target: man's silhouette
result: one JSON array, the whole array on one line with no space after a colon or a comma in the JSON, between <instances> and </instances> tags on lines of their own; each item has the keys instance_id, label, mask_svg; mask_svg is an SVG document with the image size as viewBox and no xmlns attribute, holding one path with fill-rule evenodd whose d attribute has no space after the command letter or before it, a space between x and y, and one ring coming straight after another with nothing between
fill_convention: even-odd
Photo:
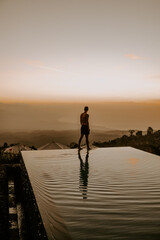
<instances>
[{"instance_id":1,"label":"man's silhouette","mask_svg":"<svg viewBox=\"0 0 160 240\"><path fill-rule=\"evenodd\" d=\"M81 147L80 147L83 136L85 135L86 139L87 150L90 150L89 146L89 142L88 137L90 132L89 125L89 117L88 112L87 114L89 108L86 106L84 108L84 112L80 115L81 131L81 136L79 140L79 143L78 147L80 151L81 149Z\"/></svg>"}]
</instances>

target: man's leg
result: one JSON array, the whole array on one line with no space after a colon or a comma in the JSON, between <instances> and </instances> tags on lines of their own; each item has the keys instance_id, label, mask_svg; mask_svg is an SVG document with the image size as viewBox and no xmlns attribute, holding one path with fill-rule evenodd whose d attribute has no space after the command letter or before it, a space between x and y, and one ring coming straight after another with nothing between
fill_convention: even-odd
<instances>
[{"instance_id":1,"label":"man's leg","mask_svg":"<svg viewBox=\"0 0 160 240\"><path fill-rule=\"evenodd\" d=\"M89 150L90 149L89 145L88 134L85 134L86 140L87 149Z\"/></svg>"},{"instance_id":2,"label":"man's leg","mask_svg":"<svg viewBox=\"0 0 160 240\"><path fill-rule=\"evenodd\" d=\"M85 134L81 134L81 136L79 140L78 148L80 149L80 145L83 137L84 135Z\"/></svg>"}]
</instances>

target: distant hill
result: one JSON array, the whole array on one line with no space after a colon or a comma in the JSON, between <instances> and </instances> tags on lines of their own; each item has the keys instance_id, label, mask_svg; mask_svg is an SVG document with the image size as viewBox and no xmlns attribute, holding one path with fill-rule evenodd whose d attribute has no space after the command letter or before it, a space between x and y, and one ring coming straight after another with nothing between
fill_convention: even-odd
<instances>
[{"instance_id":1,"label":"distant hill","mask_svg":"<svg viewBox=\"0 0 160 240\"><path fill-rule=\"evenodd\" d=\"M37 148L48 143L49 142L53 141L68 145L72 142L78 142L78 140L80 136L80 131L78 130L54 131L56 130L38 130L40 131L20 132L0 132L0 143L1 147L6 141L9 144L22 143L27 145L28 146L34 146ZM105 131L91 130L90 139L90 143L97 141L106 141L114 139L120 137L125 134L128 134L128 131L114 130Z\"/></svg>"},{"instance_id":2,"label":"distant hill","mask_svg":"<svg viewBox=\"0 0 160 240\"><path fill-rule=\"evenodd\" d=\"M114 147L129 146L143 150L154 154L160 155L160 130L154 132L147 131L147 133L143 135L142 136L142 131L139 131L135 134L137 135L129 135L131 136L123 135L122 137L116 138L116 139L103 142L94 142L93 145L99 147ZM152 131L153 129L149 127L149 128L147 129Z\"/></svg>"}]
</instances>

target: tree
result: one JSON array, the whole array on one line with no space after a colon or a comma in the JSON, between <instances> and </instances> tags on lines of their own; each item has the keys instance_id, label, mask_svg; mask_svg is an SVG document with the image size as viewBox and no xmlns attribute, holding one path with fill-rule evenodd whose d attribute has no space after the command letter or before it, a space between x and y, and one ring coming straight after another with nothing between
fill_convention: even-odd
<instances>
[{"instance_id":1,"label":"tree","mask_svg":"<svg viewBox=\"0 0 160 240\"><path fill-rule=\"evenodd\" d=\"M153 134L153 130L152 127L148 127L147 131L147 135L149 135Z\"/></svg>"},{"instance_id":2,"label":"tree","mask_svg":"<svg viewBox=\"0 0 160 240\"><path fill-rule=\"evenodd\" d=\"M136 131L134 130L129 130L130 136L133 136L133 133Z\"/></svg>"},{"instance_id":3,"label":"tree","mask_svg":"<svg viewBox=\"0 0 160 240\"><path fill-rule=\"evenodd\" d=\"M142 136L142 131L137 131L136 134L136 136Z\"/></svg>"},{"instance_id":4,"label":"tree","mask_svg":"<svg viewBox=\"0 0 160 240\"><path fill-rule=\"evenodd\" d=\"M29 147L33 150L37 150L38 149L34 146Z\"/></svg>"},{"instance_id":5,"label":"tree","mask_svg":"<svg viewBox=\"0 0 160 240\"><path fill-rule=\"evenodd\" d=\"M3 147L3 148L7 148L8 146L7 142L4 142Z\"/></svg>"}]
</instances>

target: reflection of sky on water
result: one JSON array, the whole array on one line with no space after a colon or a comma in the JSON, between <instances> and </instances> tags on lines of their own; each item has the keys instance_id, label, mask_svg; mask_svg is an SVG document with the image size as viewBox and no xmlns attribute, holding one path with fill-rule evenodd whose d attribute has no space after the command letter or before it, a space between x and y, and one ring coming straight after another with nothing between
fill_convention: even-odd
<instances>
[{"instance_id":1,"label":"reflection of sky on water","mask_svg":"<svg viewBox=\"0 0 160 240\"><path fill-rule=\"evenodd\" d=\"M132 176L136 176L136 175L138 172L138 167L139 159L137 158L132 158L134 157L130 158L129 157L128 162L131 167L131 174Z\"/></svg>"},{"instance_id":2,"label":"reflection of sky on water","mask_svg":"<svg viewBox=\"0 0 160 240\"><path fill-rule=\"evenodd\" d=\"M135 158L129 158L129 163L131 163L131 165L135 166L139 161L139 159Z\"/></svg>"}]
</instances>

